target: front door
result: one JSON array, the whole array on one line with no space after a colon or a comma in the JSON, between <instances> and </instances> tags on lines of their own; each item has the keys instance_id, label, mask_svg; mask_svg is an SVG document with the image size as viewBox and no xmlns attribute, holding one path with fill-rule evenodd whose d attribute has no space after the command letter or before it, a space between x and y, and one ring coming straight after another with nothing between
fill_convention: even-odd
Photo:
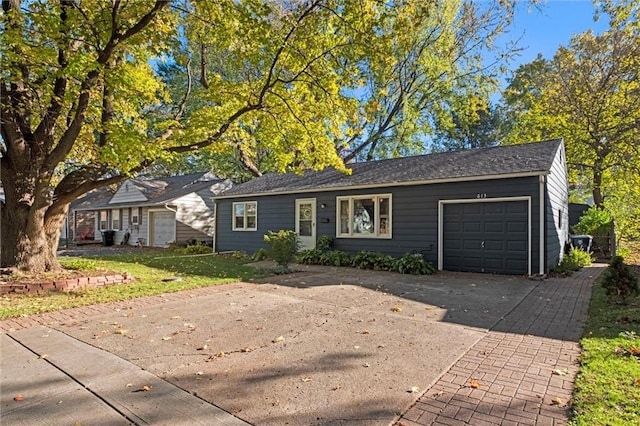
<instances>
[{"instance_id":1,"label":"front door","mask_svg":"<svg viewBox=\"0 0 640 426\"><path fill-rule=\"evenodd\" d=\"M301 249L314 249L316 245L316 199L296 199L296 210L295 214L296 220L295 229L301 243Z\"/></svg>"}]
</instances>

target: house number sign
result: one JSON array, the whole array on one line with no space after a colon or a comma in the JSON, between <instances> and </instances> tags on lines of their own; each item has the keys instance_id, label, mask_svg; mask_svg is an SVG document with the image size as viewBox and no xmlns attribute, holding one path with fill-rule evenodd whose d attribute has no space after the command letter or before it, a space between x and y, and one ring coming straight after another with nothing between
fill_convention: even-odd
<instances>
[{"instance_id":1,"label":"house number sign","mask_svg":"<svg viewBox=\"0 0 640 426\"><path fill-rule=\"evenodd\" d=\"M485 193L478 193L476 197L478 199L482 199L487 198L487 194Z\"/></svg>"}]
</instances>

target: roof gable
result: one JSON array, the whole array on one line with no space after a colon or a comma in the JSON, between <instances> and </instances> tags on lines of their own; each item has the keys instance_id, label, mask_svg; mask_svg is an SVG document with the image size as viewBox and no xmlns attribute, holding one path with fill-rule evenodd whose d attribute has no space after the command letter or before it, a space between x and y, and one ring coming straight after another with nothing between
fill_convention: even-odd
<instances>
[{"instance_id":1,"label":"roof gable","mask_svg":"<svg viewBox=\"0 0 640 426\"><path fill-rule=\"evenodd\" d=\"M191 193L197 192L212 197L231 186L230 181L223 181L208 171L193 174L160 178L139 177L130 179L121 184L113 197L97 200L78 206L77 210L90 210L140 206L155 206L169 203Z\"/></svg>"},{"instance_id":2,"label":"roof gable","mask_svg":"<svg viewBox=\"0 0 640 426\"><path fill-rule=\"evenodd\" d=\"M143 193L141 189L135 182L133 179L128 179L121 185L113 196L109 201L109 204L114 204L128 202L143 202L149 200Z\"/></svg>"},{"instance_id":3,"label":"roof gable","mask_svg":"<svg viewBox=\"0 0 640 426\"><path fill-rule=\"evenodd\" d=\"M233 187L216 198L298 192L323 191L361 187L408 185L451 180L467 180L524 175L547 174L550 169L562 140L557 139L533 143L437 153L425 155L349 164L352 174L348 175L329 168L316 172L310 171L300 175L292 173L282 174L268 174Z\"/></svg>"}]
</instances>

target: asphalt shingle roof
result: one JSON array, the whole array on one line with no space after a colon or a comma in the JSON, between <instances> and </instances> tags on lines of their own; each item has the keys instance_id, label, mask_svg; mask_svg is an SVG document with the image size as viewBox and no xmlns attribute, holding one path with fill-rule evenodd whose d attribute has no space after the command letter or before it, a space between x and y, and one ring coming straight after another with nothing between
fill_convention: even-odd
<instances>
[{"instance_id":1,"label":"asphalt shingle roof","mask_svg":"<svg viewBox=\"0 0 640 426\"><path fill-rule=\"evenodd\" d=\"M208 172L202 172L193 174L160 178L153 178L139 177L127 181L136 186L147 198L147 201L141 201L121 203L109 203L114 193L109 196L89 199L88 202L80 204L75 207L76 210L94 210L104 208L116 208L136 206L151 206L162 205L187 194L200 191L209 190L211 196L220 191L224 188L223 181Z\"/></svg>"},{"instance_id":2,"label":"asphalt shingle roof","mask_svg":"<svg viewBox=\"0 0 640 426\"><path fill-rule=\"evenodd\" d=\"M316 190L331 190L352 187L418 183L422 182L528 173L544 173L550 170L553 160L562 141L557 139L540 142L445 152L425 155L350 164L346 165L352 170L351 176L329 168L316 172L310 171L300 175L292 173L282 174L268 174L231 188L215 198Z\"/></svg>"}]
</instances>

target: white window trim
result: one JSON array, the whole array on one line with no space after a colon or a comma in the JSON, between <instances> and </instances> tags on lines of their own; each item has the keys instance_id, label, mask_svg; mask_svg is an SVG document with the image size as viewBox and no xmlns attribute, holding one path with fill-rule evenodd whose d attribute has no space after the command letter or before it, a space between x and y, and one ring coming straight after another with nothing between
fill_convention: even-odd
<instances>
[{"instance_id":1,"label":"white window trim","mask_svg":"<svg viewBox=\"0 0 640 426\"><path fill-rule=\"evenodd\" d=\"M258 223L258 205L257 201L245 201L241 202L232 202L232 231L257 231L258 226L257 221ZM247 226L247 205L255 203L255 227L249 228ZM242 227L236 227L236 217L235 213L236 209L236 205L244 205L244 218L243 222L244 226Z\"/></svg>"},{"instance_id":2,"label":"white window trim","mask_svg":"<svg viewBox=\"0 0 640 426\"><path fill-rule=\"evenodd\" d=\"M392 225L393 221L392 208L393 202L391 193L387 193L385 194L367 194L348 196L340 196L336 197L336 238L384 239L392 239ZM353 221L352 214L354 200L365 199L371 199L375 197L375 211L374 215L376 219L374 224L375 228L375 232L372 234L354 234L352 225ZM386 198L389 200L388 227L388 234L380 234L380 228L379 230L380 220L378 198ZM340 207L341 201L345 201L345 200L349 202L349 233L341 233L340 226Z\"/></svg>"}]
</instances>

